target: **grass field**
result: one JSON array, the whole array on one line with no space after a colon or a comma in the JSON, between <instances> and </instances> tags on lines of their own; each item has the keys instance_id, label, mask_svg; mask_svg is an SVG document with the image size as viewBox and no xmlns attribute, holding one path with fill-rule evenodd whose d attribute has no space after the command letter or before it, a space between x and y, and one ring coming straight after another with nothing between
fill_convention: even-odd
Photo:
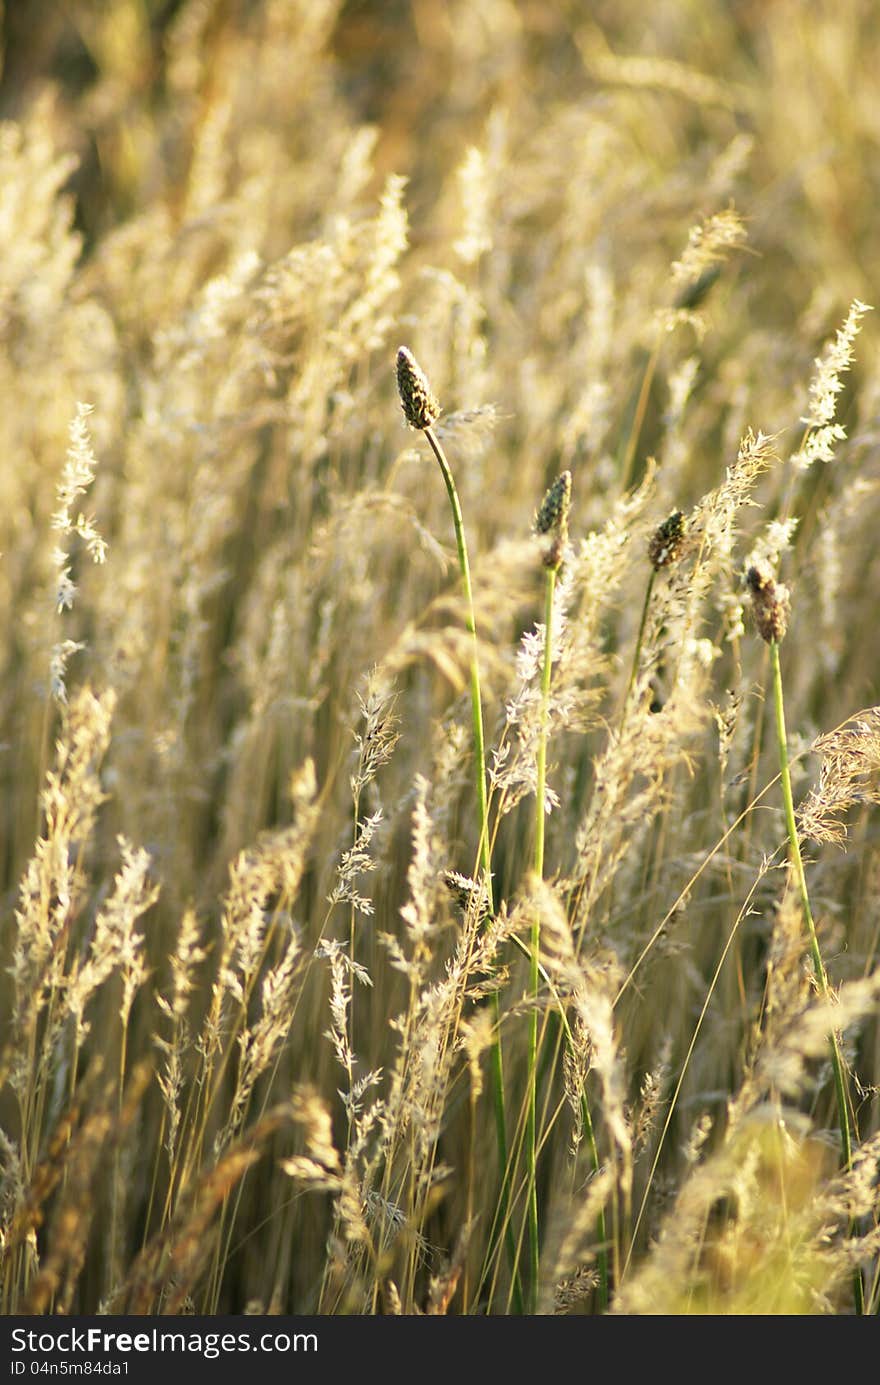
<instances>
[{"instance_id":1,"label":"grass field","mask_svg":"<svg viewBox=\"0 0 880 1385\"><path fill-rule=\"evenodd\" d=\"M870 0L595 0L112 0L0 4L4 50L0 100L0 872L0 1311L6 1313L873 1314L880 1308L880 546L880 355L878 270L880 9Z\"/></svg>"}]
</instances>

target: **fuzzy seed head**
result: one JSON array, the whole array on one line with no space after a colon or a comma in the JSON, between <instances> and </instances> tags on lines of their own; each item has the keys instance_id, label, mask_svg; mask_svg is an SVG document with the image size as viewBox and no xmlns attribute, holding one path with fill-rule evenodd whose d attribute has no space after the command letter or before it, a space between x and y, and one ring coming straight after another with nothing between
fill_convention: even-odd
<instances>
[{"instance_id":1,"label":"fuzzy seed head","mask_svg":"<svg viewBox=\"0 0 880 1385\"><path fill-rule=\"evenodd\" d=\"M768 643L774 642L779 643L785 637L790 611L790 595L787 587L775 580L768 565L762 564L750 567L746 576L746 583L751 594L755 619L759 634Z\"/></svg>"},{"instance_id":2,"label":"fuzzy seed head","mask_svg":"<svg viewBox=\"0 0 880 1385\"><path fill-rule=\"evenodd\" d=\"M432 426L441 413L441 408L429 385L427 378L410 351L405 347L401 347L397 354L397 382L403 410L408 424L416 430L424 430Z\"/></svg>"},{"instance_id":3,"label":"fuzzy seed head","mask_svg":"<svg viewBox=\"0 0 880 1385\"><path fill-rule=\"evenodd\" d=\"M682 554L686 534L687 522L682 511L675 511L657 527L650 539L648 549L649 558L655 570L659 570L676 562Z\"/></svg>"}]
</instances>

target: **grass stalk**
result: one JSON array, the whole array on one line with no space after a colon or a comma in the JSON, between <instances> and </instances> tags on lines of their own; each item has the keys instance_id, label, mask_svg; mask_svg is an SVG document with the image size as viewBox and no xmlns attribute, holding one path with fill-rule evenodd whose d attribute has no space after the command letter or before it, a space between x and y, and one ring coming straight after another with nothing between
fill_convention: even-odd
<instances>
[{"instance_id":1,"label":"grass stalk","mask_svg":"<svg viewBox=\"0 0 880 1385\"><path fill-rule=\"evenodd\" d=\"M479 861L490 913L494 913L494 896L492 880L485 751L481 689L479 673L477 632L469 561L461 507L453 475L440 442L432 428L428 425L423 430L440 468L447 491L454 525L460 570L466 605L466 624L472 643L470 676L472 725L475 759L475 774L479 819ZM509 1216L510 1176L500 1023L500 1002L496 991L491 998L494 1038L491 1050L491 1072L494 1115L501 1183L498 1209L493 1236L504 1235L513 1278L514 1305L518 1313L523 1311L522 1289L516 1263L516 1251Z\"/></svg>"},{"instance_id":2,"label":"grass stalk","mask_svg":"<svg viewBox=\"0 0 880 1385\"><path fill-rule=\"evenodd\" d=\"M774 707L783 801L790 848L790 860L808 932L810 950L817 983L824 1000L830 999L827 975L822 958L811 908L795 815L788 753L782 681L778 640L769 640L773 686ZM845 1073L838 1035L832 1031L829 1042L837 1106L843 1166L848 1173L852 1171L852 1136L849 1117ZM856 1269L853 1282L856 1313L864 1314L864 1290L860 1273Z\"/></svg>"},{"instance_id":3,"label":"grass stalk","mask_svg":"<svg viewBox=\"0 0 880 1385\"><path fill-rule=\"evenodd\" d=\"M529 1021L527 1070L528 1102L526 1141L528 1178L529 1310L536 1313L539 1276L539 1227L537 1185L537 1133L538 1013L540 938L540 914L536 908L533 920L530 943L530 993L532 1004ZM552 668L553 606L557 569L551 566L545 573L545 631L541 689L540 725L537 758L536 815L534 870L537 879L543 879L544 865L545 828L546 754L550 685Z\"/></svg>"},{"instance_id":4,"label":"grass stalk","mask_svg":"<svg viewBox=\"0 0 880 1385\"><path fill-rule=\"evenodd\" d=\"M641 613L639 628L634 649L630 674L624 698L621 719L626 712L637 676L641 658L641 654L650 602L657 570L652 568L647 585Z\"/></svg>"}]
</instances>

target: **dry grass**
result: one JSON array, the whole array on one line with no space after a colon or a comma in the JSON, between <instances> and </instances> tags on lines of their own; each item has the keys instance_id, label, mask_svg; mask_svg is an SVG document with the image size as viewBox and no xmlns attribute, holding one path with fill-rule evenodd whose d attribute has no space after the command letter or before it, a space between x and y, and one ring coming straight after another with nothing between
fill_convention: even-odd
<instances>
[{"instance_id":1,"label":"dry grass","mask_svg":"<svg viewBox=\"0 0 880 1385\"><path fill-rule=\"evenodd\" d=\"M880 683L876 630L880 456L876 274L876 93L880 32L875 6L681 0L635 3L343 4L329 0L72 4L6 6L0 142L0 485L0 833L4 902L0 938L0 1281L3 1312L624 1312L849 1312L879 1308ZM486 754L489 843L482 848L470 695L472 644L443 479L422 433L406 430L394 370L402 343L422 364L434 438L455 474L470 554ZM771 661L749 606L764 592L757 625L780 649L797 822L826 987L819 984L786 831L773 725ZM544 495L572 474L570 526L533 525ZM832 1055L840 1055L853 1151L842 1157ZM509 1166L498 1168L498 1092L502 1092Z\"/></svg>"}]
</instances>

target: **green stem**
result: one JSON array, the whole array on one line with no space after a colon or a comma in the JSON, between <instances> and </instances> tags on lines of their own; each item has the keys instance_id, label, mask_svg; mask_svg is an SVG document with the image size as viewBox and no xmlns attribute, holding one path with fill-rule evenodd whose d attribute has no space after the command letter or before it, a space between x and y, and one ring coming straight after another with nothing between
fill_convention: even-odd
<instances>
[{"instance_id":1,"label":"green stem","mask_svg":"<svg viewBox=\"0 0 880 1385\"><path fill-rule=\"evenodd\" d=\"M491 915L494 911L483 718L478 659L478 645L470 570L460 502L452 473L440 443L430 426L423 431L441 469L452 512L466 607L466 623L473 642L470 675L472 720L480 830L479 859ZM498 1212L495 1225L504 1235L513 1278L514 1303L518 1312L522 1312L523 1302L516 1261L516 1250L509 1215L510 1180L500 1024L500 1002L496 991L491 1000L494 1035L491 1057L493 1101L501 1182Z\"/></svg>"},{"instance_id":2,"label":"green stem","mask_svg":"<svg viewBox=\"0 0 880 1385\"><path fill-rule=\"evenodd\" d=\"M530 993L532 1000L528 1041L528 1103L526 1137L528 1168L528 1234L530 1258L529 1298L531 1312L536 1313L539 1276L539 1233L537 1187L537 1088L538 1012L540 936L540 913L536 908L532 924L530 955ZM536 817L534 872L539 880L543 879L545 835L546 751L550 687L552 667L553 605L557 568L547 569L545 591L545 629L541 692L540 723L537 756Z\"/></svg>"},{"instance_id":3,"label":"green stem","mask_svg":"<svg viewBox=\"0 0 880 1385\"><path fill-rule=\"evenodd\" d=\"M620 712L620 726L623 726L633 689L638 673L644 636L657 569L652 568L645 591L637 637L635 644L629 677ZM577 920L586 886L586 878L583 878L577 888L570 914L572 921Z\"/></svg>"},{"instance_id":4,"label":"green stem","mask_svg":"<svg viewBox=\"0 0 880 1385\"><path fill-rule=\"evenodd\" d=\"M603 1209L597 1214L597 1265L599 1277L598 1294L600 1307L606 1310L609 1300L609 1281L605 1214ZM539 973L555 1005L565 1041L571 1053L575 1053L575 1042L562 999L558 993L548 972L539 961ZM583 1129L589 1151L593 1174L598 1175L600 1168L599 1154L586 1090L582 1089L580 1096L580 1107ZM515 934L510 941L530 960L534 954ZM553 1057L547 1053L546 1064L553 1063Z\"/></svg>"},{"instance_id":5,"label":"green stem","mask_svg":"<svg viewBox=\"0 0 880 1385\"><path fill-rule=\"evenodd\" d=\"M638 672L644 635L653 587L657 571L652 567L645 594L638 633L633 656L631 671L624 699L622 714L625 713Z\"/></svg>"},{"instance_id":6,"label":"green stem","mask_svg":"<svg viewBox=\"0 0 880 1385\"><path fill-rule=\"evenodd\" d=\"M552 662L553 616L553 604L557 574L557 568L549 568L546 575L545 596L545 643L542 673L540 723L537 757L537 791L534 872L539 879L543 879L545 835L546 749ZM537 955L535 955L535 979L537 982Z\"/></svg>"},{"instance_id":7,"label":"green stem","mask_svg":"<svg viewBox=\"0 0 880 1385\"><path fill-rule=\"evenodd\" d=\"M479 857L489 895L490 907L494 910L490 864L490 846L482 705L478 661L478 646L470 570L461 508L453 476L439 441L429 426L424 432L440 466L451 506L466 604L466 624L472 640L472 654L470 674L473 736L477 769L477 788L480 825Z\"/></svg>"},{"instance_id":8,"label":"green stem","mask_svg":"<svg viewBox=\"0 0 880 1385\"><path fill-rule=\"evenodd\" d=\"M606 1242L607 1233L604 1207L598 1211L596 1230L599 1249L597 1256L597 1266L599 1278L598 1295L600 1308L606 1311L609 1301L609 1287L608 1254ZM588 1099L584 1088L580 1101L582 1122L590 1154L591 1162L594 1174L598 1174L600 1167L598 1149ZM570 1044L573 1050L573 1038Z\"/></svg>"},{"instance_id":9,"label":"green stem","mask_svg":"<svg viewBox=\"0 0 880 1385\"><path fill-rule=\"evenodd\" d=\"M780 775L792 866L808 931L810 948L816 978L824 1000L829 1001L829 988L811 909L795 816L790 773L778 642L770 641L775 716L780 766ZM852 1142L843 1063L837 1034L832 1031L830 1038L831 1059L837 1103L843 1165L847 1172L852 1171ZM864 1291L860 1273L856 1271L854 1277L856 1313L864 1314Z\"/></svg>"},{"instance_id":10,"label":"green stem","mask_svg":"<svg viewBox=\"0 0 880 1385\"><path fill-rule=\"evenodd\" d=\"M530 941L530 989L533 1005L530 1020L528 1051L528 1108L526 1133L528 1166L528 1221L530 1256L530 1310L536 1313L540 1264L537 1183L538 996L540 974L540 917L536 910ZM542 675L540 725L537 760L536 818L534 870L537 878L543 879L545 839L546 750L552 664L553 605L558 568L548 569L545 591L545 642ZM608 1307L608 1269L605 1245L605 1219L603 1210L599 1215L597 1231L601 1248L597 1259L600 1279L599 1294L601 1306ZM599 1170L598 1150L587 1095L583 1090L580 1104L584 1132L590 1152L594 1174ZM560 1001L559 1010L566 1039L573 1053L574 1039Z\"/></svg>"}]
</instances>

